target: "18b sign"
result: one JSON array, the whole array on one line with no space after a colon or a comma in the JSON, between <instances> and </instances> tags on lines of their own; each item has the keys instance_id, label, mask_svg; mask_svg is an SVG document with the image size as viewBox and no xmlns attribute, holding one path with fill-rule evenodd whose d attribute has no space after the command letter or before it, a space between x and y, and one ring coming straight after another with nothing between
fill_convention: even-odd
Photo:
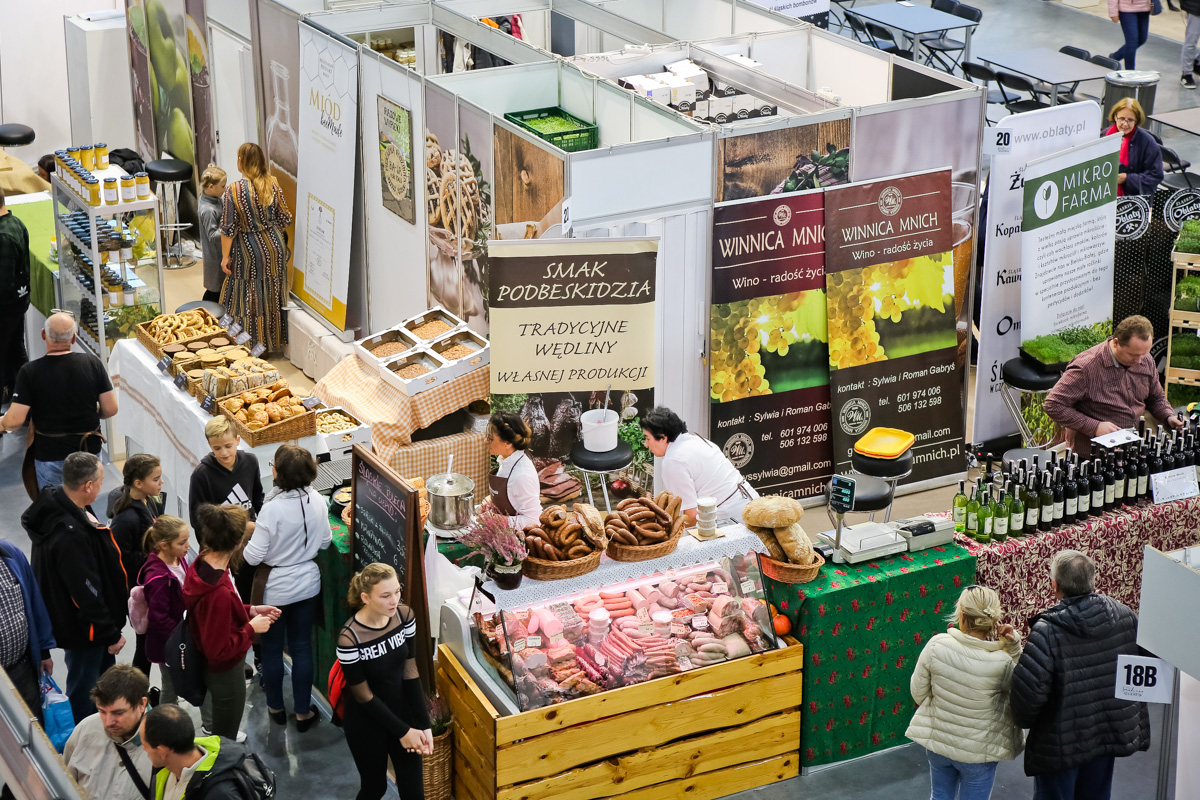
<instances>
[{"instance_id":1,"label":"18b sign","mask_svg":"<svg viewBox=\"0 0 1200 800\"><path fill-rule=\"evenodd\" d=\"M1172 699L1174 671L1169 663L1158 658L1120 655L1117 662L1117 668L1115 696L1120 699L1142 702L1170 703Z\"/></svg>"}]
</instances>

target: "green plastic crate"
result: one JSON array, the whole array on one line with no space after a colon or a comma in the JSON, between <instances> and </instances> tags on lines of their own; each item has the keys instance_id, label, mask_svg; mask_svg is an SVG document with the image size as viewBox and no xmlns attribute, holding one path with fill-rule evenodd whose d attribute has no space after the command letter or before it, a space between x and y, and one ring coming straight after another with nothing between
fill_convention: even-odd
<instances>
[{"instance_id":1,"label":"green plastic crate","mask_svg":"<svg viewBox=\"0 0 1200 800\"><path fill-rule=\"evenodd\" d=\"M583 121L557 107L551 107L520 112L506 113L504 118L521 128L567 152L576 152L594 149L599 146L598 126ZM577 124L580 128L567 131L551 133L543 133L530 126L526 121L553 116L560 116Z\"/></svg>"}]
</instances>

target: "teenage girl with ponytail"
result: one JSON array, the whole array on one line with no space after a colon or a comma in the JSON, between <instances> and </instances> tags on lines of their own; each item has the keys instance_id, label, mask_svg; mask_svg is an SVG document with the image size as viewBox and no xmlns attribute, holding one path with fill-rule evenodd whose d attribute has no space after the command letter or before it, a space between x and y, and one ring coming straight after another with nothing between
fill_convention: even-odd
<instances>
[{"instance_id":1,"label":"teenage girl with ponytail","mask_svg":"<svg viewBox=\"0 0 1200 800\"><path fill-rule=\"evenodd\" d=\"M159 458L148 454L136 454L128 457L123 468L123 484L110 512L110 528L121 552L121 560L130 584L126 590L131 590L146 560L146 553L143 549L143 538L163 510L157 499L161 492L163 481ZM146 655L144 634L137 634L132 664L149 676L152 661Z\"/></svg>"},{"instance_id":2,"label":"teenage girl with ponytail","mask_svg":"<svg viewBox=\"0 0 1200 800\"><path fill-rule=\"evenodd\" d=\"M293 218L277 180L269 173L265 155L257 144L246 142L237 151L238 168L243 177L228 186L223 197L221 226L222 269L227 278L222 285L220 302L252 338L266 346L268 353L281 352L286 341L281 312L287 281L286 268L290 255L284 229L292 224Z\"/></svg>"},{"instance_id":3,"label":"teenage girl with ponytail","mask_svg":"<svg viewBox=\"0 0 1200 800\"><path fill-rule=\"evenodd\" d=\"M920 654L911 681L911 694L919 706L905 735L927 749L932 785L931 800L986 800L990 796L998 761L1013 759L1024 750L1024 733L1014 722L1009 701L1012 675L1022 650L1020 636L1011 625L999 623L1002 613L998 593L989 587L973 585L964 589L947 621L954 627L931 638Z\"/></svg>"},{"instance_id":4,"label":"teenage girl with ponytail","mask_svg":"<svg viewBox=\"0 0 1200 800\"><path fill-rule=\"evenodd\" d=\"M421 755L432 753L433 742L427 707L415 656L416 623L413 609L400 603L400 586L395 570L387 564L371 563L351 579L347 600L355 613L342 628L337 641L337 653L349 694L345 701L344 726L346 738L360 776L361 786L355 800L379 800L387 792L387 762L392 758L400 800L420 800L424 797Z\"/></svg>"},{"instance_id":5,"label":"teenage girl with ponytail","mask_svg":"<svg viewBox=\"0 0 1200 800\"><path fill-rule=\"evenodd\" d=\"M149 553L136 581L141 586L146 612L146 629L144 635L139 635L139 642L144 639L146 656L150 662L159 665L162 683L160 703L177 703L177 695L171 682L170 671L164 666L165 644L183 617L185 607L183 584L188 564L187 559L190 538L188 525L182 518L162 514L146 532L143 547Z\"/></svg>"}]
</instances>

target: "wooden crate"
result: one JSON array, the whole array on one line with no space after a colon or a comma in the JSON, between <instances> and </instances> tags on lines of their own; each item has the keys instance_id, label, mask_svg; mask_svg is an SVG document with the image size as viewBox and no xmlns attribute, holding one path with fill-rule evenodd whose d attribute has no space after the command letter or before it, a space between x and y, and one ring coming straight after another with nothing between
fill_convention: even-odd
<instances>
[{"instance_id":1,"label":"wooden crate","mask_svg":"<svg viewBox=\"0 0 1200 800\"><path fill-rule=\"evenodd\" d=\"M452 708L455 733L454 796L459 800L600 800L707 800L797 776L799 767L802 646L790 639L786 648L731 661L510 716L501 716L446 646L439 647L437 686Z\"/></svg>"}]
</instances>

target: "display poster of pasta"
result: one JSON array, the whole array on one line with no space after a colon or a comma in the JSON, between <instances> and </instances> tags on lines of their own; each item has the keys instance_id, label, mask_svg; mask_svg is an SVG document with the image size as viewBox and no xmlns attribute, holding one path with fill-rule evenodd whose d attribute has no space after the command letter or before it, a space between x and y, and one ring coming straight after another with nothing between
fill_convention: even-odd
<instances>
[{"instance_id":1,"label":"display poster of pasta","mask_svg":"<svg viewBox=\"0 0 1200 800\"><path fill-rule=\"evenodd\" d=\"M826 272L830 385L835 470L849 470L854 443L871 428L890 427L914 434L912 483L958 473L963 469L962 377L956 365L957 338L955 326L951 171L943 169L832 188L826 191Z\"/></svg>"},{"instance_id":2,"label":"display poster of pasta","mask_svg":"<svg viewBox=\"0 0 1200 800\"><path fill-rule=\"evenodd\" d=\"M832 471L830 436L830 401L826 314L824 197L820 190L718 205L714 213L712 296L710 311L710 438L759 492L804 498L820 495Z\"/></svg>"}]
</instances>

